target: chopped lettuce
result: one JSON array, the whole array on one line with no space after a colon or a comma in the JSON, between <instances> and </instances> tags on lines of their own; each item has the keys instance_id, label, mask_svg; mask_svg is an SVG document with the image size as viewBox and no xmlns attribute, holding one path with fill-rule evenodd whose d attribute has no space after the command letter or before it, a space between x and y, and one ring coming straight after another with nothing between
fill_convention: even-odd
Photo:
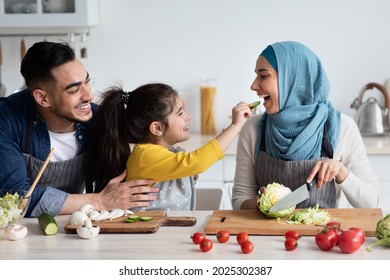
<instances>
[{"instance_id":1,"label":"chopped lettuce","mask_svg":"<svg viewBox=\"0 0 390 280\"><path fill-rule=\"evenodd\" d=\"M315 207L305 209L297 212L294 214L288 217L286 221L290 224L323 224L327 223L330 219L330 215L328 211L324 210L319 210L319 206L318 204L314 206Z\"/></svg>"},{"instance_id":2,"label":"chopped lettuce","mask_svg":"<svg viewBox=\"0 0 390 280\"><path fill-rule=\"evenodd\" d=\"M13 224L19 217L22 211L22 210L18 208L21 201L20 196L16 193L13 195L9 193L8 193L2 197L0 197L0 229L2 228L6 228L9 224Z\"/></svg>"}]
</instances>

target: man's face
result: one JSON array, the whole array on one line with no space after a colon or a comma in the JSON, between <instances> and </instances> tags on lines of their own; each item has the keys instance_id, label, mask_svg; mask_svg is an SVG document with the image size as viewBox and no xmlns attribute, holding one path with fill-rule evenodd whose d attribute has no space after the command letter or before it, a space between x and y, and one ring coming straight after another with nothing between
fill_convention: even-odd
<instances>
[{"instance_id":1,"label":"man's face","mask_svg":"<svg viewBox=\"0 0 390 280\"><path fill-rule=\"evenodd\" d=\"M67 63L53 69L52 72L56 78L57 82L54 87L47 91L47 97L50 102L50 108L53 115L58 117L58 122L86 122L92 118L91 102L94 97L91 90L89 75L80 61L76 59L76 60Z\"/></svg>"}]
</instances>

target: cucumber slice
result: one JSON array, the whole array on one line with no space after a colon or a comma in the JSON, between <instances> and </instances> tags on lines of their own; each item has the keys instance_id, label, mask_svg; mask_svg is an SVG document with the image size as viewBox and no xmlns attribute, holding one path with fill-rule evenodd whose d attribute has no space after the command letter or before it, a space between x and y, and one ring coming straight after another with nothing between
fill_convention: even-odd
<instances>
[{"instance_id":1,"label":"cucumber slice","mask_svg":"<svg viewBox=\"0 0 390 280\"><path fill-rule=\"evenodd\" d=\"M53 216L46 212L44 212L38 217L38 221L43 231L46 235L53 235L57 233L58 231L58 226L56 221Z\"/></svg>"},{"instance_id":2,"label":"cucumber slice","mask_svg":"<svg viewBox=\"0 0 390 280\"><path fill-rule=\"evenodd\" d=\"M140 220L140 216L134 215L130 215L132 216L128 216L126 222L130 223L135 222Z\"/></svg>"},{"instance_id":3,"label":"cucumber slice","mask_svg":"<svg viewBox=\"0 0 390 280\"><path fill-rule=\"evenodd\" d=\"M260 105L262 103L259 101L257 101L255 102L250 105L250 109L254 109Z\"/></svg>"},{"instance_id":4,"label":"cucumber slice","mask_svg":"<svg viewBox=\"0 0 390 280\"><path fill-rule=\"evenodd\" d=\"M154 218L148 216L144 216L139 218L141 219L139 220L144 221L150 221Z\"/></svg>"}]
</instances>

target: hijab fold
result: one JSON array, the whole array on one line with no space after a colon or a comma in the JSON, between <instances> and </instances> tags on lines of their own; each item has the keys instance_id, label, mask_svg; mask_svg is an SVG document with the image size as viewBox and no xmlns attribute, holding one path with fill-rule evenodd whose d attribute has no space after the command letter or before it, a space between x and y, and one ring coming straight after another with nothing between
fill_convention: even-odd
<instances>
[{"instance_id":1,"label":"hijab fold","mask_svg":"<svg viewBox=\"0 0 390 280\"><path fill-rule=\"evenodd\" d=\"M330 91L330 84L325 72L319 59L309 48L300 43L291 41L285 41L276 43L269 46L273 48L277 64L279 99L279 105L280 111L272 115L264 114L259 123L258 127L259 133L257 151L259 151L262 133L265 133L265 144L266 152L272 156L284 160L303 160L319 158L321 155L322 141L325 123L327 123L327 127L328 135L334 151L339 139L341 120L341 116L340 112L336 111L328 99Z\"/></svg>"}]
</instances>

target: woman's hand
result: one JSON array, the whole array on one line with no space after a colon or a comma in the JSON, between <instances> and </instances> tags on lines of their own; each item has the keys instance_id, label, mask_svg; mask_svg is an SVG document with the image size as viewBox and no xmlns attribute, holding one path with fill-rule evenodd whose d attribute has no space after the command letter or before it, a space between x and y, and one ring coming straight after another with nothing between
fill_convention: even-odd
<instances>
[{"instance_id":1,"label":"woman's hand","mask_svg":"<svg viewBox=\"0 0 390 280\"><path fill-rule=\"evenodd\" d=\"M310 182L317 176L317 188L321 188L325 184L329 182L334 178L338 184L343 182L349 174L349 171L342 162L334 159L327 159L316 162L309 175L307 178L307 181Z\"/></svg>"},{"instance_id":2,"label":"woman's hand","mask_svg":"<svg viewBox=\"0 0 390 280\"><path fill-rule=\"evenodd\" d=\"M138 180L126 181L122 182L126 177L126 171L109 181L107 185L100 193L100 209L114 209L112 208L128 209L138 207L148 206L150 202L156 200L156 193L159 192L159 189L153 186L153 180Z\"/></svg>"}]
</instances>

